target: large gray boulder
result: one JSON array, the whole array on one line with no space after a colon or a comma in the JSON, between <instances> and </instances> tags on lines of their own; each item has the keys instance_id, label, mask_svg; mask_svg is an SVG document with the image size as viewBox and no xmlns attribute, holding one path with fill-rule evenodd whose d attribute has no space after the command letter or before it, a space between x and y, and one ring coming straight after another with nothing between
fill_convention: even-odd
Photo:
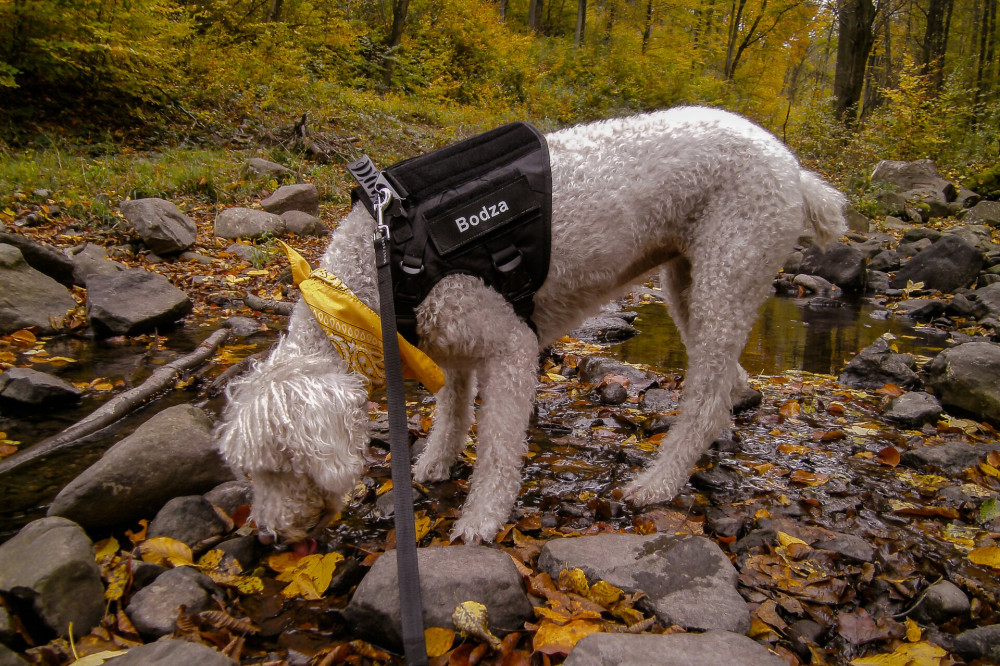
<instances>
[{"instance_id":1,"label":"large gray boulder","mask_svg":"<svg viewBox=\"0 0 1000 666\"><path fill-rule=\"evenodd\" d=\"M1000 202L994 201L979 201L969 212L963 219L963 221L978 224L985 224L994 227L1000 227Z\"/></svg>"},{"instance_id":2,"label":"large gray boulder","mask_svg":"<svg viewBox=\"0 0 1000 666\"><path fill-rule=\"evenodd\" d=\"M239 207L234 207L221 211L216 218L214 228L215 237L230 239L247 238L257 238L269 233L275 235L283 233L286 228L286 223L279 215L265 211Z\"/></svg>"},{"instance_id":3,"label":"large gray boulder","mask_svg":"<svg viewBox=\"0 0 1000 666\"><path fill-rule=\"evenodd\" d=\"M867 283L867 259L864 253L856 247L842 243L837 244L824 248L813 246L804 251L802 263L800 267L800 272L819 276L847 291L857 292L864 291Z\"/></svg>"},{"instance_id":4,"label":"large gray boulder","mask_svg":"<svg viewBox=\"0 0 1000 666\"><path fill-rule=\"evenodd\" d=\"M926 367L928 385L934 390L944 405L956 407L982 418L1000 422L1000 359L1000 345L984 342L969 342L941 352Z\"/></svg>"},{"instance_id":5,"label":"large gray boulder","mask_svg":"<svg viewBox=\"0 0 1000 666\"><path fill-rule=\"evenodd\" d=\"M946 235L908 261L896 274L891 282L891 286L898 289L905 288L910 280L914 283L923 282L925 289L935 289L945 293L950 293L960 288L968 286L976 279L983 265L983 253L958 235Z\"/></svg>"},{"instance_id":6,"label":"large gray boulder","mask_svg":"<svg viewBox=\"0 0 1000 666\"><path fill-rule=\"evenodd\" d=\"M145 636L162 636L175 631L180 606L185 606L189 612L197 612L208 608L212 594L217 589L211 579L193 567L183 566L167 570L159 575L154 581L134 594L126 608L126 612L138 631Z\"/></svg>"},{"instance_id":7,"label":"large gray boulder","mask_svg":"<svg viewBox=\"0 0 1000 666\"><path fill-rule=\"evenodd\" d=\"M520 575L509 556L502 551L480 546L461 546L425 548L417 549L424 622L426 627L453 627L452 614L456 606L466 601L475 601L487 606L490 630L499 635L522 629L524 621L533 619L532 608L524 590ZM350 602L343 612L343 617L360 637L398 651L401 646L400 614L396 554L394 550L385 553L378 559L358 586Z\"/></svg>"},{"instance_id":8,"label":"large gray boulder","mask_svg":"<svg viewBox=\"0 0 1000 666\"><path fill-rule=\"evenodd\" d=\"M883 184L898 192L909 192L917 190L932 190L938 193L942 201L949 202L954 201L958 193L957 188L939 174L933 161L929 159L923 159L911 162L883 160L877 164L871 176L872 184Z\"/></svg>"},{"instance_id":9,"label":"large gray boulder","mask_svg":"<svg viewBox=\"0 0 1000 666\"><path fill-rule=\"evenodd\" d=\"M304 212L317 217L320 213L318 192L315 186L311 184L295 184L280 187L270 196L261 201L261 206L265 211L279 215L288 211L296 210Z\"/></svg>"},{"instance_id":10,"label":"large gray boulder","mask_svg":"<svg viewBox=\"0 0 1000 666\"><path fill-rule=\"evenodd\" d=\"M84 285L89 277L96 274L107 275L113 275L126 269L124 265L109 259L107 252L104 247L88 243L71 253L71 258L73 266L73 280L75 284Z\"/></svg>"},{"instance_id":11,"label":"large gray boulder","mask_svg":"<svg viewBox=\"0 0 1000 666\"><path fill-rule=\"evenodd\" d=\"M729 559L715 543L703 537L661 535L604 534L594 536L559 539L547 542L539 556L538 567L556 578L562 569L580 568L590 581L603 580L628 592L644 592L652 611L664 625L677 624L690 629L731 631L742 634L750 630L749 610L736 588L738 574Z\"/></svg>"},{"instance_id":12,"label":"large gray boulder","mask_svg":"<svg viewBox=\"0 0 1000 666\"><path fill-rule=\"evenodd\" d=\"M0 232L0 243L12 245L20 250L25 262L34 269L54 279L65 287L70 287L74 284L83 284L74 281L74 268L72 260L63 252L57 249L34 241L19 234Z\"/></svg>"},{"instance_id":13,"label":"large gray boulder","mask_svg":"<svg viewBox=\"0 0 1000 666\"><path fill-rule=\"evenodd\" d=\"M246 174L259 177L280 179L293 173L290 169L280 164L261 158L250 158L244 168Z\"/></svg>"},{"instance_id":14,"label":"large gray boulder","mask_svg":"<svg viewBox=\"0 0 1000 666\"><path fill-rule=\"evenodd\" d=\"M0 374L0 398L35 407L73 402L79 399L83 393L70 383L46 373L27 368L11 368Z\"/></svg>"},{"instance_id":15,"label":"large gray boulder","mask_svg":"<svg viewBox=\"0 0 1000 666\"><path fill-rule=\"evenodd\" d=\"M45 335L56 332L69 311L76 307L76 302L68 290L56 280L30 267L25 261L20 250L10 245L0 243L0 336L23 328L36 327Z\"/></svg>"},{"instance_id":16,"label":"large gray boulder","mask_svg":"<svg viewBox=\"0 0 1000 666\"><path fill-rule=\"evenodd\" d=\"M702 634L691 633L666 635L642 634L637 635L623 634L595 633L585 637L578 642L563 664L569 666L690 666L695 664L709 666L783 666L786 662L760 644L744 635L723 631L710 631Z\"/></svg>"},{"instance_id":17,"label":"large gray boulder","mask_svg":"<svg viewBox=\"0 0 1000 666\"><path fill-rule=\"evenodd\" d=\"M149 249L159 255L175 254L183 251L195 244L197 229L195 223L180 211L172 202L157 197L122 201L119 208Z\"/></svg>"},{"instance_id":18,"label":"large gray boulder","mask_svg":"<svg viewBox=\"0 0 1000 666\"><path fill-rule=\"evenodd\" d=\"M49 515L71 518L87 528L100 528L133 523L142 518L151 518L162 506L175 497L205 493L217 485L233 479L231 471L219 455L213 441L211 420L202 410L190 405L179 405L165 410L151 418L132 434L114 445L95 463L66 485L51 504Z\"/></svg>"},{"instance_id":19,"label":"large gray boulder","mask_svg":"<svg viewBox=\"0 0 1000 666\"><path fill-rule=\"evenodd\" d=\"M172 285L165 276L139 268L108 275L93 274L87 280L88 297L87 316L96 334L100 336L132 335L155 330L160 327L172 325L191 311L193 303L186 294Z\"/></svg>"},{"instance_id":20,"label":"large gray boulder","mask_svg":"<svg viewBox=\"0 0 1000 666\"><path fill-rule=\"evenodd\" d=\"M92 542L81 527L64 518L50 517L31 522L12 538L0 546L0 593L23 602L22 613L27 612L35 616L29 619L39 621L59 635L68 637L70 625L75 636L85 635L100 622L104 612L103 586L99 569L95 562Z\"/></svg>"}]
</instances>

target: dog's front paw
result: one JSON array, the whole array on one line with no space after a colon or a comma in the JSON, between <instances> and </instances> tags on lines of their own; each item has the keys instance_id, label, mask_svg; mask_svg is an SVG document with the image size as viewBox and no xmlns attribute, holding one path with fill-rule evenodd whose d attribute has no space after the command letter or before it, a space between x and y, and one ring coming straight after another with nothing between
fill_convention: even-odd
<instances>
[{"instance_id":1,"label":"dog's front paw","mask_svg":"<svg viewBox=\"0 0 1000 666\"><path fill-rule=\"evenodd\" d=\"M427 483L445 481L450 477L450 465L448 462L436 459L432 459L423 454L415 463L413 469L413 475L415 480L420 483Z\"/></svg>"},{"instance_id":2,"label":"dog's front paw","mask_svg":"<svg viewBox=\"0 0 1000 666\"><path fill-rule=\"evenodd\" d=\"M478 544L491 542L495 539L501 524L490 521L486 522L469 517L464 516L456 521L450 536L452 542L457 541L460 537L464 544Z\"/></svg>"},{"instance_id":3,"label":"dog's front paw","mask_svg":"<svg viewBox=\"0 0 1000 666\"><path fill-rule=\"evenodd\" d=\"M623 498L628 502L638 506L670 501L678 494L686 481L686 477L679 479L666 478L658 474L653 470L647 470L634 479L625 489Z\"/></svg>"}]
</instances>

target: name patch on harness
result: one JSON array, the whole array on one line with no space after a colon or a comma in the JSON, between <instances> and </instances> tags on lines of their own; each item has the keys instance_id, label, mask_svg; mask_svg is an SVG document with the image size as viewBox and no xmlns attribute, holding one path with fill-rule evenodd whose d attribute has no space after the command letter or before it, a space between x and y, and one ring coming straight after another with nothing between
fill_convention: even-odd
<instances>
[{"instance_id":1,"label":"name patch on harness","mask_svg":"<svg viewBox=\"0 0 1000 666\"><path fill-rule=\"evenodd\" d=\"M428 222L428 232L440 254L445 255L460 249L469 243L519 220L527 213L538 208L537 201L525 177L521 177L510 184L452 208L445 213L434 216Z\"/></svg>"}]
</instances>

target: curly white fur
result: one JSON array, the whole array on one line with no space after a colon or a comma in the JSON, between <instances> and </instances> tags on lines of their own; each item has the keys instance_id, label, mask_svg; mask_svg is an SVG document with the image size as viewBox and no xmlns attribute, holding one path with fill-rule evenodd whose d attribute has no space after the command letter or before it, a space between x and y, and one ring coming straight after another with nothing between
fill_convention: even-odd
<instances>
[{"instance_id":1,"label":"curly white fur","mask_svg":"<svg viewBox=\"0 0 1000 666\"><path fill-rule=\"evenodd\" d=\"M553 175L552 255L547 280L534 298L537 338L503 298L475 277L460 274L443 279L416 310L421 346L445 370L447 385L437 394L437 414L425 450L413 469L420 482L443 480L469 434L477 391L483 397L479 417L477 462L468 499L452 534L468 541L491 541L507 518L518 493L526 432L537 382L537 352L654 269L660 269L666 301L690 357L679 418L661 445L657 460L630 483L625 492L637 504L668 500L680 491L697 459L727 422L733 394L745 379L737 359L777 269L807 225L821 243L837 236L843 230L843 196L812 173L802 170L794 156L771 135L739 116L707 108L680 108L571 128L547 136ZM365 390L361 379L347 371L302 303L295 307L288 332L270 358L233 386L219 430L221 451L233 467L255 479L254 515L260 526L290 540L303 539L327 511L335 511L362 471L362 452L368 440ZM377 308L377 288L371 241L374 221L358 206L341 221L320 264L338 276L367 303Z\"/></svg>"}]
</instances>

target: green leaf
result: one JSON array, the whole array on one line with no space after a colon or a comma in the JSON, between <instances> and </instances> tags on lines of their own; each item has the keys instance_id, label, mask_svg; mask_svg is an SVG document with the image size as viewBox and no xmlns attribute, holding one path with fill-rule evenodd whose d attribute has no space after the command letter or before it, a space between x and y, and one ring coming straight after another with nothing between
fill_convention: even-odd
<instances>
[{"instance_id":1,"label":"green leaf","mask_svg":"<svg viewBox=\"0 0 1000 666\"><path fill-rule=\"evenodd\" d=\"M980 514L979 519L981 523L986 523L998 518L1000 518L1000 503L994 498L989 498L980 505Z\"/></svg>"}]
</instances>

